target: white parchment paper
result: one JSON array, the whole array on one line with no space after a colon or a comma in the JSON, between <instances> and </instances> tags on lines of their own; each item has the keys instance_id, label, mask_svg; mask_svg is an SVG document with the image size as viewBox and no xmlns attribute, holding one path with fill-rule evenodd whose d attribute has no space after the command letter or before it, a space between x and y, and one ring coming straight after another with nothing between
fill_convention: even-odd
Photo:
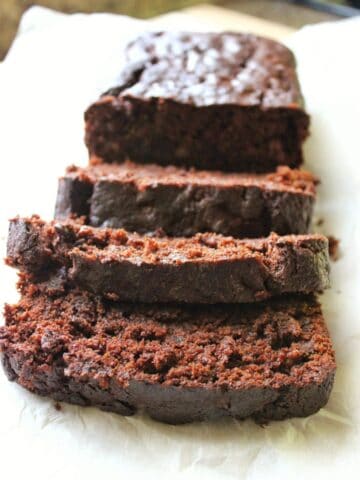
<instances>
[{"instance_id":1,"label":"white parchment paper","mask_svg":"<svg viewBox=\"0 0 360 480\"><path fill-rule=\"evenodd\" d=\"M307 166L322 178L316 215L325 222L316 229L341 239L341 257L332 267L332 289L323 296L324 311L336 350L338 367L335 385L329 405L311 418L274 423L263 429L249 421L228 421L180 426L166 426L141 416L129 418L64 404L61 411L56 410L51 400L38 397L11 383L0 372L0 456L1 478L38 480L120 478L194 478L220 479L305 478L348 479L359 478L360 462L360 318L360 99L360 19L305 28L287 41L296 53L303 90L312 119L312 135L306 145ZM18 36L5 62L0 65L0 229L3 249L8 216L36 213L51 219L58 177L69 163L86 164L86 153L83 144L83 111L102 91L116 83L124 43L145 29L160 28L158 24L105 14L67 16L34 6L24 15ZM15 272L1 266L0 301L16 301ZM181 15L159 23L162 27L195 30L218 29L218 25L205 25Z\"/></svg>"}]
</instances>

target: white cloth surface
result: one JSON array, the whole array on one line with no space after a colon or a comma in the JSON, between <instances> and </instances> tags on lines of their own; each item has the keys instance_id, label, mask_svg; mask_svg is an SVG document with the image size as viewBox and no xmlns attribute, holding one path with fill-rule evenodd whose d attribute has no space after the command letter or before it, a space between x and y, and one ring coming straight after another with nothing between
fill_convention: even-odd
<instances>
[{"instance_id":1,"label":"white cloth surface","mask_svg":"<svg viewBox=\"0 0 360 480\"><path fill-rule=\"evenodd\" d=\"M228 421L180 426L163 425L141 416L127 417L64 404L61 411L56 411L53 400L38 397L11 383L0 373L0 461L3 478L37 480L120 478L169 478L246 479L276 478L280 480L304 478L349 479L357 478L360 467L360 384L358 380L360 365L360 212L360 65L358 48L360 44L360 19L343 21L304 28L287 40L297 57L300 77L308 110L312 116L312 135L306 144L307 166L321 178L316 216L325 222L316 229L341 238L341 257L332 267L332 289L323 296L324 313L335 345L338 367L334 389L327 407L312 417L275 423L262 428L249 421ZM68 16L34 6L23 17L18 35L0 70L0 154L2 169L0 180L0 229L3 249L8 216L36 213L51 219L58 177L69 163L85 164L87 159L83 141L83 110L104 90L114 84L121 60L123 44L143 30L162 27L193 30L216 29L216 25L200 24L181 14L167 23L146 22L109 14L77 15ZM15 301L15 272L1 266L1 301Z\"/></svg>"}]
</instances>

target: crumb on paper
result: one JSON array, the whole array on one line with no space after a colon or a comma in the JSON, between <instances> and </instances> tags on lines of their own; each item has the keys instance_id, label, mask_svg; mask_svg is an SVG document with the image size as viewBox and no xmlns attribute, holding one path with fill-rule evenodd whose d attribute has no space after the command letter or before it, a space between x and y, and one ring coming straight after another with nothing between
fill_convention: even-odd
<instances>
[{"instance_id":1,"label":"crumb on paper","mask_svg":"<svg viewBox=\"0 0 360 480\"><path fill-rule=\"evenodd\" d=\"M340 240L335 237L331 235L328 235L329 247L329 252L330 258L334 261L338 260L339 258L339 246Z\"/></svg>"}]
</instances>

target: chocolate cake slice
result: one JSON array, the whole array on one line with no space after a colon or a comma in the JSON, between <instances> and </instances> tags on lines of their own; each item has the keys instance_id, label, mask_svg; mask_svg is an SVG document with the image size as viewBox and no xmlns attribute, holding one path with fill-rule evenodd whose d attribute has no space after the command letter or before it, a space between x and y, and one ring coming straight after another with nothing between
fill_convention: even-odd
<instances>
[{"instance_id":1,"label":"chocolate cake slice","mask_svg":"<svg viewBox=\"0 0 360 480\"><path fill-rule=\"evenodd\" d=\"M249 34L233 33L187 33L161 32L146 34L129 44L125 53L126 68L120 71L118 83L87 109L85 114L86 128L86 141L90 154L97 156L107 162L122 162L127 158L142 163L152 163L229 171L257 172L272 171L281 163L295 168L302 163L302 144L309 131L309 116L305 113L293 55L286 47L274 41Z\"/></svg>"},{"instance_id":2,"label":"chocolate cake slice","mask_svg":"<svg viewBox=\"0 0 360 480\"><path fill-rule=\"evenodd\" d=\"M63 222L45 222L36 216L29 218L15 218L10 223L7 253L7 263L24 271L33 273L35 277L41 277L58 268L76 285L97 294L124 301L152 303L162 302L210 303L254 302L285 293L309 293L322 290L329 285L329 272L328 239L320 235L278 236L274 234L266 238L241 240L207 233L188 238L153 237L127 233L123 230L95 228L71 221Z\"/></svg>"},{"instance_id":3,"label":"chocolate cake slice","mask_svg":"<svg viewBox=\"0 0 360 480\"><path fill-rule=\"evenodd\" d=\"M332 387L335 370L334 353L319 305L313 297L287 298L249 305L183 306L121 304L104 300L87 292L65 288L63 293L51 296L38 286L22 281L22 297L19 304L5 307L6 326L0 328L0 348L4 367L8 377L34 393L77 404L94 406L124 415L131 415L138 411L146 412L155 419L170 423L181 423L230 416L238 418L252 417L261 422L310 415L326 404Z\"/></svg>"},{"instance_id":4,"label":"chocolate cake slice","mask_svg":"<svg viewBox=\"0 0 360 480\"><path fill-rule=\"evenodd\" d=\"M174 167L163 167L155 165L143 165L126 162L120 165L112 164L100 164L83 168L72 166L68 168L64 177L59 180L55 217L59 219L64 219L70 216L86 216L86 223L99 227L123 228L129 231L148 233L161 229L166 234L172 236L190 236L200 232L214 232L237 237L261 237L269 235L272 231L282 235L292 233L307 233L310 224L315 198L316 179L308 172L281 167L273 174L229 174L218 172L187 170Z\"/></svg>"}]
</instances>

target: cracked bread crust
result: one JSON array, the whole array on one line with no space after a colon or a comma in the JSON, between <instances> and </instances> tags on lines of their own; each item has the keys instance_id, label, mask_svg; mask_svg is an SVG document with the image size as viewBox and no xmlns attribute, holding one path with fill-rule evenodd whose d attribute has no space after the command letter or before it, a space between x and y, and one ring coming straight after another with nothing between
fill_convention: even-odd
<instances>
[{"instance_id":1,"label":"cracked bread crust","mask_svg":"<svg viewBox=\"0 0 360 480\"><path fill-rule=\"evenodd\" d=\"M29 218L15 218L10 223L7 254L7 264L39 276L44 276L47 272L60 268L73 283L94 293L118 300L149 303L161 302L200 303L241 303L258 301L286 293L311 293L325 289L329 284L329 259L327 238L320 235L293 235L280 237L275 234L263 239L250 239L240 240L213 234L199 234L190 238L158 238L127 233L123 230L93 228L73 221L61 222L45 222L36 216Z\"/></svg>"},{"instance_id":2,"label":"cracked bread crust","mask_svg":"<svg viewBox=\"0 0 360 480\"><path fill-rule=\"evenodd\" d=\"M90 154L98 156L106 162L121 162L126 158L143 163L153 163L230 171L270 171L283 164L295 167L302 163L301 144L308 135L309 118L304 109L293 55L286 47L274 41L248 34L232 33L179 33L161 32L146 34L130 44L125 53L127 66L119 75L118 85L107 92L85 112L86 141Z\"/></svg>"},{"instance_id":3,"label":"cracked bread crust","mask_svg":"<svg viewBox=\"0 0 360 480\"><path fill-rule=\"evenodd\" d=\"M216 33L157 32L146 34L128 44L125 54L128 65L118 86L105 93L113 95L126 94L133 97L174 99L181 103L189 103L197 107L213 105L232 104L248 106L258 105L263 109L281 107L297 103L299 108L304 105L295 71L295 60L291 51L283 45L275 41L249 34L226 32Z\"/></svg>"},{"instance_id":4,"label":"cracked bread crust","mask_svg":"<svg viewBox=\"0 0 360 480\"><path fill-rule=\"evenodd\" d=\"M312 414L325 405L330 394L335 371L334 353L319 305L313 297L289 297L251 305L183 306L121 304L104 300L89 293L65 286L62 293L51 295L45 286L32 285L24 275L21 282L22 297L19 304L5 307L6 326L0 328L0 347L3 364L9 378L35 393L76 404L93 406L125 415L141 411L158 420L170 423L182 423L231 416L238 418L252 417L262 422Z\"/></svg>"},{"instance_id":5,"label":"cracked bread crust","mask_svg":"<svg viewBox=\"0 0 360 480\"><path fill-rule=\"evenodd\" d=\"M141 233L155 232L160 229L168 236L191 236L201 232L211 232L238 237L263 237L275 232L281 235L307 233L312 215L315 198L315 187L317 180L308 172L280 167L272 174L227 174L220 172L199 171L153 165L143 165L125 162L119 165L111 164L101 164L89 166L84 168L72 166L68 168L65 176L59 179L55 218L62 220L74 216L86 216L86 223L98 227L120 228Z\"/></svg>"}]
</instances>

